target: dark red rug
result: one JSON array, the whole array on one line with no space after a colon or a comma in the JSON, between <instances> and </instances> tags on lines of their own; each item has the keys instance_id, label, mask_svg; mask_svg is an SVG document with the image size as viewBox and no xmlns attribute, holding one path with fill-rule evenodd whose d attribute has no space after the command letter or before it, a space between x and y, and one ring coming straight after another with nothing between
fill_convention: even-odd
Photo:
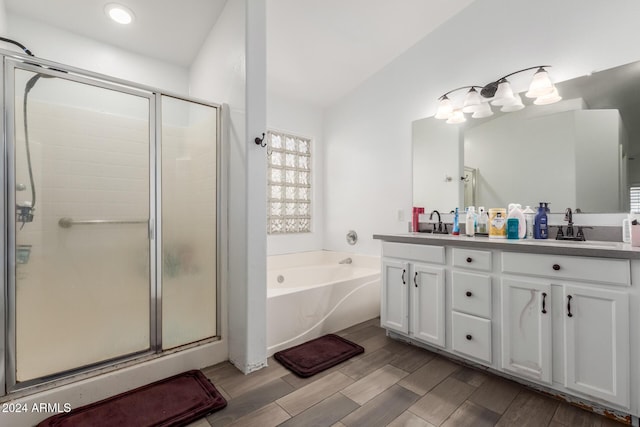
<instances>
[{"instance_id":1,"label":"dark red rug","mask_svg":"<svg viewBox=\"0 0 640 427\"><path fill-rule=\"evenodd\" d=\"M356 355L364 352L364 348L348 340L333 334L328 334L291 348L274 353L274 358L287 368L296 374L301 377L309 377L338 364Z\"/></svg>"},{"instance_id":2,"label":"dark red rug","mask_svg":"<svg viewBox=\"0 0 640 427\"><path fill-rule=\"evenodd\" d=\"M67 427L74 426L109 427L117 426L124 427L133 426L137 427L184 426L216 410L224 408L228 403L207 378L199 370L191 370L106 399L95 403L73 409L71 412L55 415L41 422L37 427Z\"/></svg>"}]
</instances>

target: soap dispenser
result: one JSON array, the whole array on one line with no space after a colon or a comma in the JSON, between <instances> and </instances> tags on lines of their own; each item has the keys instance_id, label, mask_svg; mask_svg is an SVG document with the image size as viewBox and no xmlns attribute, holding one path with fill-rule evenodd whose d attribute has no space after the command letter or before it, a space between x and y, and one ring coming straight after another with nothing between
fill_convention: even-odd
<instances>
[{"instance_id":1,"label":"soap dispenser","mask_svg":"<svg viewBox=\"0 0 640 427\"><path fill-rule=\"evenodd\" d=\"M540 201L538 211L535 217L534 224L534 239L548 239L548 219L547 214L548 204Z\"/></svg>"}]
</instances>

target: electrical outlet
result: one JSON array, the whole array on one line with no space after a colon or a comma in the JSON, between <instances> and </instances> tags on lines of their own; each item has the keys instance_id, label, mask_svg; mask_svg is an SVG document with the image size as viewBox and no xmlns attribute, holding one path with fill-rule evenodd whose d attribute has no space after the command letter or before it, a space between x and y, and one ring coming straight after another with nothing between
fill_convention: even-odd
<instances>
[{"instance_id":1,"label":"electrical outlet","mask_svg":"<svg viewBox=\"0 0 640 427\"><path fill-rule=\"evenodd\" d=\"M401 222L405 221L405 217L404 210L402 209L398 209L397 212L397 221Z\"/></svg>"}]
</instances>

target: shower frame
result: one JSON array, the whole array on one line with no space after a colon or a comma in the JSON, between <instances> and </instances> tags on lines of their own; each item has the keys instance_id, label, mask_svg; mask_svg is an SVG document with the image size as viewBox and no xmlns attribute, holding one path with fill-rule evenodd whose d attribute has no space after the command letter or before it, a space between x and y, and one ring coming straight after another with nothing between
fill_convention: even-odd
<instances>
[{"instance_id":1,"label":"shower frame","mask_svg":"<svg viewBox=\"0 0 640 427\"><path fill-rule=\"evenodd\" d=\"M115 370L125 365L132 365L221 339L221 286L223 278L223 255L221 251L226 241L224 226L226 222L226 214L223 208L226 202L225 184L226 168L223 158L227 155L223 148L222 137L225 131L223 123L224 111L222 105L90 71L6 50L0 49L3 112L0 127L3 157L0 163L0 175L3 180L3 194L0 198L0 218L4 226L0 232L2 243L0 247L2 283L0 294L0 398L30 394ZM15 167L15 97L14 74L16 69L40 73L102 88L142 97L149 99L149 210L148 233L149 257L149 326L150 336L149 349L51 375L20 382L16 382L16 291L16 262ZM216 234L215 242L216 262L216 327L214 336L169 349L162 350L162 227L162 96L215 108L216 112Z\"/></svg>"}]
</instances>

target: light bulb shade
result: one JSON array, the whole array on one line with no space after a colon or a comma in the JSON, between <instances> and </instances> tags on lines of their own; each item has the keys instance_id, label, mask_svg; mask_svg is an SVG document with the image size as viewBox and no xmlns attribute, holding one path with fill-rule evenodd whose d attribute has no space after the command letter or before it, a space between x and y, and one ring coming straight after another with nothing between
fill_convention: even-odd
<instances>
[{"instance_id":1,"label":"light bulb shade","mask_svg":"<svg viewBox=\"0 0 640 427\"><path fill-rule=\"evenodd\" d=\"M508 81L504 80L506 81L499 83L497 90L491 103L493 105L498 106L502 106L513 102L514 96L512 89Z\"/></svg>"},{"instance_id":2,"label":"light bulb shade","mask_svg":"<svg viewBox=\"0 0 640 427\"><path fill-rule=\"evenodd\" d=\"M554 85L551 93L538 97L534 102L535 105L546 105L554 103L559 101L563 99L562 98L559 94L556 87Z\"/></svg>"},{"instance_id":3,"label":"light bulb shade","mask_svg":"<svg viewBox=\"0 0 640 427\"><path fill-rule=\"evenodd\" d=\"M472 115L472 118L483 118L488 117L494 114L488 102L482 102L481 104Z\"/></svg>"},{"instance_id":4,"label":"light bulb shade","mask_svg":"<svg viewBox=\"0 0 640 427\"><path fill-rule=\"evenodd\" d=\"M501 109L502 112L512 112L520 110L524 108L526 108L525 107L519 94L515 93L513 102L511 102L503 106Z\"/></svg>"},{"instance_id":5,"label":"light bulb shade","mask_svg":"<svg viewBox=\"0 0 640 427\"><path fill-rule=\"evenodd\" d=\"M440 100L438 107L435 117L437 119L448 119L452 114L453 110L453 106L450 100L445 96Z\"/></svg>"},{"instance_id":6,"label":"light bulb shade","mask_svg":"<svg viewBox=\"0 0 640 427\"><path fill-rule=\"evenodd\" d=\"M473 113L479 108L481 103L482 103L482 99L479 93L472 87L468 92L465 98L462 111L465 113Z\"/></svg>"},{"instance_id":7,"label":"light bulb shade","mask_svg":"<svg viewBox=\"0 0 640 427\"><path fill-rule=\"evenodd\" d=\"M450 124L455 124L462 123L466 121L466 119L461 109L455 109L445 123Z\"/></svg>"},{"instance_id":8,"label":"light bulb shade","mask_svg":"<svg viewBox=\"0 0 640 427\"><path fill-rule=\"evenodd\" d=\"M525 96L531 98L537 98L549 94L553 91L554 87L552 83L546 70L541 67L534 75L530 84L529 89Z\"/></svg>"}]
</instances>

